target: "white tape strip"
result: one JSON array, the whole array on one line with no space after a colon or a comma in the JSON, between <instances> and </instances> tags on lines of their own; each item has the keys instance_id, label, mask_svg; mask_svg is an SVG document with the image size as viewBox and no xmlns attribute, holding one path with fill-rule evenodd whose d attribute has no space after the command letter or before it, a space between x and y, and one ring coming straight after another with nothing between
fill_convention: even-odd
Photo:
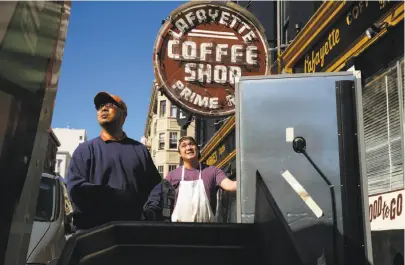
<instances>
[{"instance_id":1,"label":"white tape strip","mask_svg":"<svg viewBox=\"0 0 405 265\"><path fill-rule=\"evenodd\" d=\"M294 139L294 128L286 128L286 142L292 142Z\"/></svg>"},{"instance_id":2,"label":"white tape strip","mask_svg":"<svg viewBox=\"0 0 405 265\"><path fill-rule=\"evenodd\" d=\"M294 190L301 198L313 212L317 217L318 218L319 218L323 215L323 211L322 210L302 186L291 173L287 170L286 171L282 173L283 178L287 181Z\"/></svg>"}]
</instances>

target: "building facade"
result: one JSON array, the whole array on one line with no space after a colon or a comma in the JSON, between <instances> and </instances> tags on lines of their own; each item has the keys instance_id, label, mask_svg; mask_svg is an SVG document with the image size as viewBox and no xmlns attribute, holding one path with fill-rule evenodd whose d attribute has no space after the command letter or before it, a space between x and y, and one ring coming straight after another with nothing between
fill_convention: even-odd
<instances>
[{"instance_id":1,"label":"building facade","mask_svg":"<svg viewBox=\"0 0 405 265\"><path fill-rule=\"evenodd\" d=\"M164 177L168 174L168 172L178 167L181 163L178 151L178 140L185 135L194 136L195 130L194 121L190 121L185 130L182 126L181 120L187 118L185 114L173 104L169 100L166 96L162 94L153 86L150 100L145 129L144 141L161 176Z\"/></svg>"},{"instance_id":2,"label":"building facade","mask_svg":"<svg viewBox=\"0 0 405 265\"><path fill-rule=\"evenodd\" d=\"M48 144L45 157L44 163L44 167L43 172L46 173L51 174L55 174L57 154L58 148L60 145L60 143L57 137L54 133L52 129L49 129L49 135Z\"/></svg>"},{"instance_id":3,"label":"building facade","mask_svg":"<svg viewBox=\"0 0 405 265\"><path fill-rule=\"evenodd\" d=\"M62 177L66 177L67 170L69 163L74 151L80 143L87 141L87 134L85 129L58 128L54 128L53 130L60 142L60 146L57 153L56 158L56 163L55 172Z\"/></svg>"}]
</instances>

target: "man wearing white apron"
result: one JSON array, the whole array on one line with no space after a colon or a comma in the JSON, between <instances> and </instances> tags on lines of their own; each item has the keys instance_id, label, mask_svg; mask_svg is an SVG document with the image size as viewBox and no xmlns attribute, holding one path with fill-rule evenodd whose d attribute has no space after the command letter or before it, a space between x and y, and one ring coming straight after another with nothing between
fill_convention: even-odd
<instances>
[{"instance_id":1,"label":"man wearing white apron","mask_svg":"<svg viewBox=\"0 0 405 265\"><path fill-rule=\"evenodd\" d=\"M214 214L212 209L216 209L217 197L217 192L219 187L227 191L236 191L236 182L229 179L222 170L213 166L208 166L199 163L197 144L194 138L186 135L179 140L178 150L183 161L184 165L168 173L167 179L173 186L176 190L176 200L174 209L172 215L172 222L214 222Z\"/></svg>"}]
</instances>

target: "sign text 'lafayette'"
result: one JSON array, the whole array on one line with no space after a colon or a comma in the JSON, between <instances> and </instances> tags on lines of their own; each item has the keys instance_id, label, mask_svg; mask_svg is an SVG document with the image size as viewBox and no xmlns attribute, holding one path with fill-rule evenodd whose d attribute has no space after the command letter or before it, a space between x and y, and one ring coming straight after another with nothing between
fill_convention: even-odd
<instances>
[{"instance_id":1,"label":"sign text 'lafayette'","mask_svg":"<svg viewBox=\"0 0 405 265\"><path fill-rule=\"evenodd\" d=\"M174 31L170 31L173 36L178 39L182 37L184 33L200 24L211 23L216 23L221 24L226 26L237 31L242 38L245 42L252 41L257 38L255 33L251 26L242 19L238 15L231 12L222 10L217 7L219 6L213 6L213 8L200 8L195 10L191 10L185 14L185 19L181 18L177 19L174 23L178 31L178 34Z\"/></svg>"}]
</instances>

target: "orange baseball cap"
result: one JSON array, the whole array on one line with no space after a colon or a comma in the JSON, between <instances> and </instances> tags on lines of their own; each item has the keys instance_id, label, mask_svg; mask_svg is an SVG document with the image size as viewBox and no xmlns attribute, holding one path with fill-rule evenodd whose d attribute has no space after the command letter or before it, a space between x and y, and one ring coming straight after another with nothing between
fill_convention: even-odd
<instances>
[{"instance_id":1,"label":"orange baseball cap","mask_svg":"<svg viewBox=\"0 0 405 265\"><path fill-rule=\"evenodd\" d=\"M97 109L99 105L106 102L107 101L114 101L117 105L119 107L125 111L126 113L127 111L127 107L124 101L119 97L106 92L99 92L96 96L95 95L94 102L96 109Z\"/></svg>"}]
</instances>

